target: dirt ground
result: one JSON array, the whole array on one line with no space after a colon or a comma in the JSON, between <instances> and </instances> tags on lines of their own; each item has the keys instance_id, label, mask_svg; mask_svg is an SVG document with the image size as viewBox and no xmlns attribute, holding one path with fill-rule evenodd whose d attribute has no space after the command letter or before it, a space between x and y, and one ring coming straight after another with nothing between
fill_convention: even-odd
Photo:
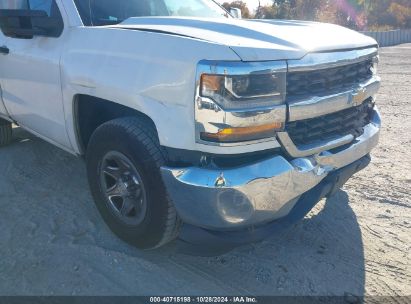
<instances>
[{"instance_id":1,"label":"dirt ground","mask_svg":"<svg viewBox=\"0 0 411 304\"><path fill-rule=\"evenodd\" d=\"M241 295L344 295L349 303L353 295L390 296L411 295L410 243L411 239L411 44L381 49L380 71L384 82L378 100L384 121L381 143L373 154L373 162L367 169L357 175L335 196L319 204L313 212L295 227L262 243L239 248L223 256L210 258L187 256L176 253L172 246L153 252L142 252L128 246L113 236L101 219L93 203L88 190L84 162L20 130L16 130L14 143L0 152L0 295ZM391 298L394 303L406 303L406 298Z\"/></svg>"}]
</instances>

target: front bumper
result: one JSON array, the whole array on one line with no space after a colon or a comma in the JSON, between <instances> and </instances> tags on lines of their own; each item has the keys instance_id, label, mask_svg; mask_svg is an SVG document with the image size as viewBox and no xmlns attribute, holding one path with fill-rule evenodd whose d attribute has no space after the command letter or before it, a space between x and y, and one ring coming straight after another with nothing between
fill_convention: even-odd
<instances>
[{"instance_id":1,"label":"front bumper","mask_svg":"<svg viewBox=\"0 0 411 304\"><path fill-rule=\"evenodd\" d=\"M281 232L302 220L322 198L330 196L344 185L349 178L354 174L367 166L371 160L369 154L351 164L345 167L332 172L315 187L302 195L289 214L284 217L261 226L233 231L213 231L186 224L181 227L180 235L176 247L179 252L190 255L211 256L221 255L231 250L236 247L246 244L259 242L269 237Z\"/></svg>"},{"instance_id":2,"label":"front bumper","mask_svg":"<svg viewBox=\"0 0 411 304\"><path fill-rule=\"evenodd\" d=\"M251 165L229 169L189 167L185 168L174 168L162 167L162 174L165 185L181 219L184 223L214 231L233 231L262 225L287 216L304 194L317 186L331 174L367 156L378 143L380 131L380 116L376 109L373 114L372 122L366 126L363 135L359 137L345 149L325 151L306 157L296 158L290 161L281 156L275 156Z\"/></svg>"}]
</instances>

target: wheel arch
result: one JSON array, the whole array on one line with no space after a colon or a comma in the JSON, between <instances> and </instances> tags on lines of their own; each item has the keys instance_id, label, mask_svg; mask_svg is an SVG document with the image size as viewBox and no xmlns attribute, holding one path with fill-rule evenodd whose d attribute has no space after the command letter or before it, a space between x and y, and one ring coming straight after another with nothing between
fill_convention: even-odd
<instances>
[{"instance_id":1,"label":"wheel arch","mask_svg":"<svg viewBox=\"0 0 411 304\"><path fill-rule=\"evenodd\" d=\"M101 125L111 120L123 117L132 117L130 116L138 117L152 125L158 137L158 132L154 121L147 115L137 110L123 105L116 102L90 95L84 94L76 94L73 99L73 119L75 135L79 150L81 156L86 153L88 144L92 134Z\"/></svg>"}]
</instances>

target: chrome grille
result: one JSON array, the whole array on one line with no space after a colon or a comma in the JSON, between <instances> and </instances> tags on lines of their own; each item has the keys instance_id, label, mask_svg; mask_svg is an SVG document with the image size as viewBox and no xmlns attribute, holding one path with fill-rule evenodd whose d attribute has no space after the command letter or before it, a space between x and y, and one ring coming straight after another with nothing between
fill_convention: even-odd
<instances>
[{"instance_id":1,"label":"chrome grille","mask_svg":"<svg viewBox=\"0 0 411 304\"><path fill-rule=\"evenodd\" d=\"M295 145L300 146L319 143L322 142L351 134L355 137L357 137L363 134L365 126L371 122L371 113L374 106L372 99L368 99L362 105L319 117L287 123L286 130Z\"/></svg>"},{"instance_id":2,"label":"chrome grille","mask_svg":"<svg viewBox=\"0 0 411 304\"><path fill-rule=\"evenodd\" d=\"M308 71L289 72L287 75L287 99L292 100L315 96L320 96L329 95L330 93L343 91L368 80L373 76L372 68L373 64L373 59L371 58L358 63L345 65L343 66L318 70Z\"/></svg>"}]
</instances>

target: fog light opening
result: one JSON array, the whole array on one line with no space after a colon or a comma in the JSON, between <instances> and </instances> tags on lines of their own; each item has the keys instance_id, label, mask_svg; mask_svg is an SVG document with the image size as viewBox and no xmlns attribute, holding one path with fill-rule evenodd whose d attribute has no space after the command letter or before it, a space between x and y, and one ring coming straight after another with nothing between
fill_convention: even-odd
<instances>
[{"instance_id":1,"label":"fog light opening","mask_svg":"<svg viewBox=\"0 0 411 304\"><path fill-rule=\"evenodd\" d=\"M233 224L239 224L244 222L248 220L253 216L254 212L254 208L252 204L242 193L232 189L228 189L222 192L218 196L218 200L217 204L219 213L224 219L226 221Z\"/></svg>"}]
</instances>

